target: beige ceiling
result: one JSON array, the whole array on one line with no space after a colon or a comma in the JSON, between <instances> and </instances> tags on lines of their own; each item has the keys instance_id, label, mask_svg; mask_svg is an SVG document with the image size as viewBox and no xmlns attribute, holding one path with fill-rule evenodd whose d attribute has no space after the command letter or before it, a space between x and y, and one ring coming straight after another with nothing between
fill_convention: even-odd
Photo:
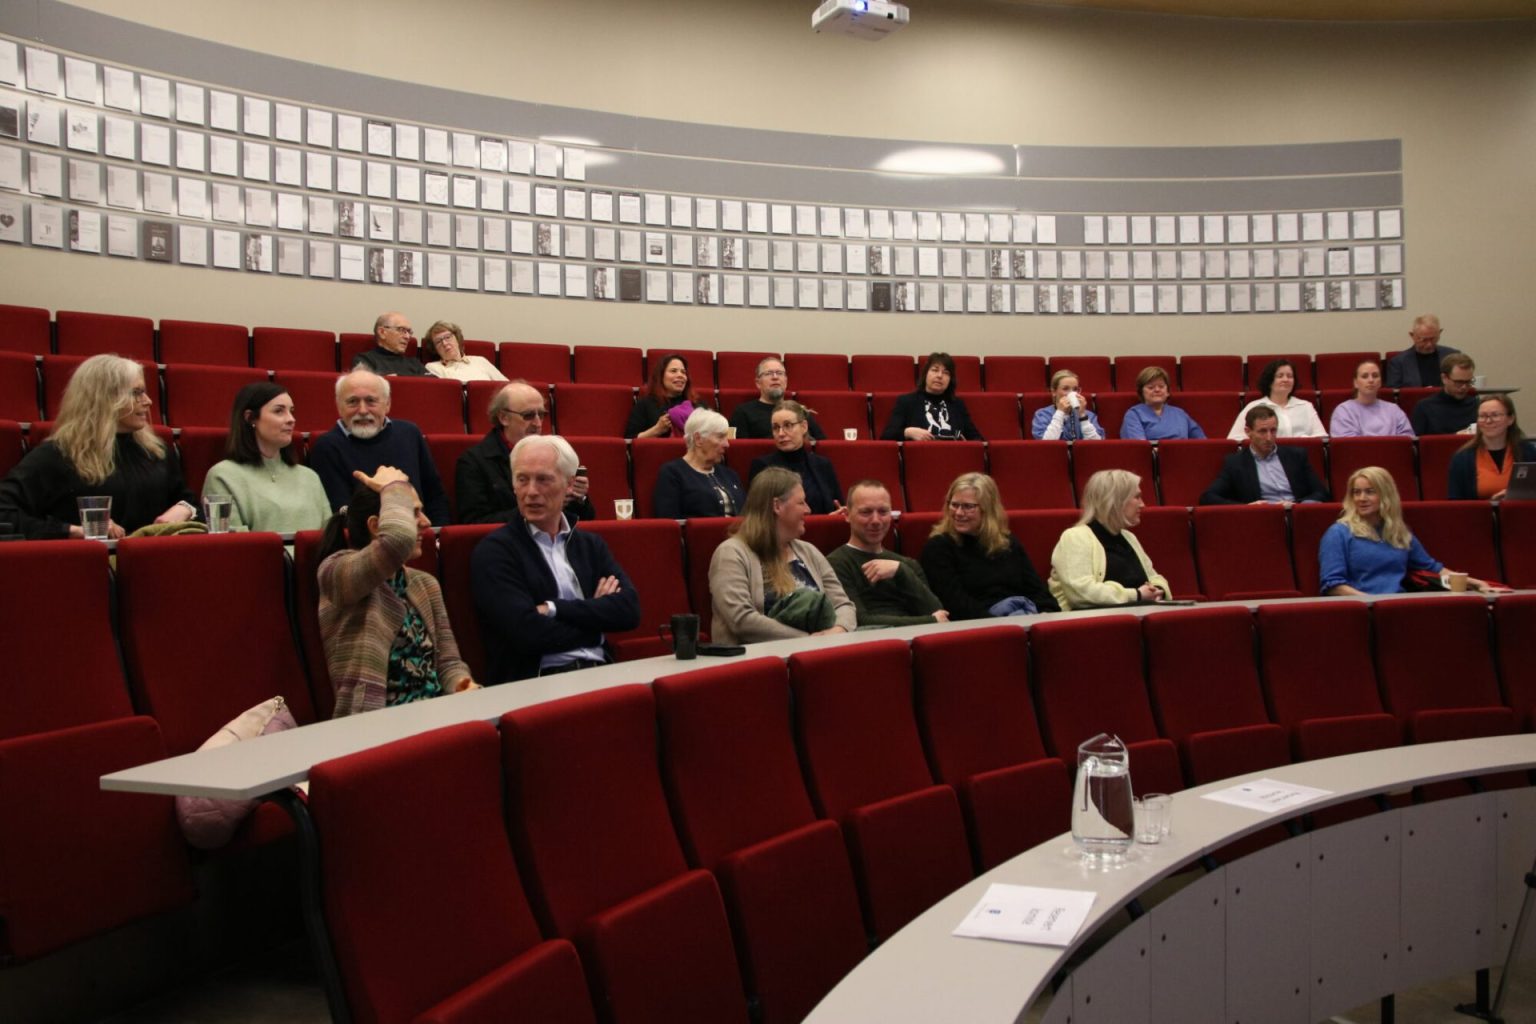
<instances>
[{"instance_id":1,"label":"beige ceiling","mask_svg":"<svg viewBox=\"0 0 1536 1024\"><path fill-rule=\"evenodd\" d=\"M1536 0L996 0L1017 5L1095 8L1114 10L1219 17L1304 20L1401 21L1518 19L1536 19Z\"/></svg>"}]
</instances>

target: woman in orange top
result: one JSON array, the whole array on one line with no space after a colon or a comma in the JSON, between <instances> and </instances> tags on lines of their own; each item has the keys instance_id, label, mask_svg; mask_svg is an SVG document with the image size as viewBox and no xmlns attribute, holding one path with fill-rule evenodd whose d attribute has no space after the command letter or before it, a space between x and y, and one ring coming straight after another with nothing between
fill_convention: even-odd
<instances>
[{"instance_id":1,"label":"woman in orange top","mask_svg":"<svg viewBox=\"0 0 1536 1024\"><path fill-rule=\"evenodd\" d=\"M1513 465L1516 461L1536 461L1536 445L1527 439L1518 426L1513 402L1506 395L1489 395L1479 403L1475 437L1452 457L1448 474L1448 494L1451 499L1474 500L1502 500L1508 487Z\"/></svg>"}]
</instances>

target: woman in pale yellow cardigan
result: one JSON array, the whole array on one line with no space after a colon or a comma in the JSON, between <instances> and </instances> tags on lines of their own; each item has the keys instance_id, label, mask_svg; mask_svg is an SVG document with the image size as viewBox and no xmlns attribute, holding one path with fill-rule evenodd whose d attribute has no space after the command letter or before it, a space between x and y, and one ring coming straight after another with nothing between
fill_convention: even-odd
<instances>
[{"instance_id":1,"label":"woman in pale yellow cardigan","mask_svg":"<svg viewBox=\"0 0 1536 1024\"><path fill-rule=\"evenodd\" d=\"M1093 474L1084 489L1081 501L1083 512L1079 523L1063 532L1052 554L1049 588L1063 610L1131 605L1166 600L1172 595L1169 582L1155 571L1152 563L1129 528L1139 524L1143 505L1139 476L1124 469L1110 469Z\"/></svg>"}]
</instances>

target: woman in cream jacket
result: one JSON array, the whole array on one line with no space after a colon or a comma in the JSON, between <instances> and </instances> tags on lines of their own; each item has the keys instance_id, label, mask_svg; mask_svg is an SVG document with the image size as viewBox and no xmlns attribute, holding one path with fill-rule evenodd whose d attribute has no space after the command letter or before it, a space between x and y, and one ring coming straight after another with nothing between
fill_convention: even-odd
<instances>
[{"instance_id":1,"label":"woman in cream jacket","mask_svg":"<svg viewBox=\"0 0 1536 1024\"><path fill-rule=\"evenodd\" d=\"M1172 597L1169 582L1159 574L1129 528L1139 524L1144 503L1140 493L1140 479L1136 474L1116 468L1093 473L1082 494L1083 516L1078 524L1064 531L1052 554L1049 588L1063 610L1120 606L1161 601Z\"/></svg>"}]
</instances>

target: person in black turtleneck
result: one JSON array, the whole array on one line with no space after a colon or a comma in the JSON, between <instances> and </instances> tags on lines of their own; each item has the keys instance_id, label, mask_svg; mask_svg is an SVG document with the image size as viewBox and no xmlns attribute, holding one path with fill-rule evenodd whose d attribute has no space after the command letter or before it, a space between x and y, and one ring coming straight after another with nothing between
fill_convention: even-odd
<instances>
[{"instance_id":1,"label":"person in black turtleneck","mask_svg":"<svg viewBox=\"0 0 1536 1024\"><path fill-rule=\"evenodd\" d=\"M193 495L186 488L175 450L156 435L150 425L151 400L140 363L115 355L106 354L90 357L77 368L67 386L50 439L32 449L0 484L0 520L11 521L27 539L58 539L83 537L75 499L82 496L111 496L109 538L118 539L148 524L186 521L197 515Z\"/></svg>"},{"instance_id":2,"label":"person in black turtleneck","mask_svg":"<svg viewBox=\"0 0 1536 1024\"><path fill-rule=\"evenodd\" d=\"M749 480L765 468L776 465L800 475L806 500L813 514L827 514L842 511L841 488L831 461L813 453L806 445L809 432L810 411L795 400L781 400L774 405L771 415L771 432L777 451L754 459L750 469Z\"/></svg>"},{"instance_id":3,"label":"person in black turtleneck","mask_svg":"<svg viewBox=\"0 0 1536 1024\"><path fill-rule=\"evenodd\" d=\"M377 318L374 327L375 348L355 356L351 368L363 367L381 376L430 376L421 359L406 354L410 341L414 337L413 330L406 318L398 312L387 312Z\"/></svg>"}]
</instances>

